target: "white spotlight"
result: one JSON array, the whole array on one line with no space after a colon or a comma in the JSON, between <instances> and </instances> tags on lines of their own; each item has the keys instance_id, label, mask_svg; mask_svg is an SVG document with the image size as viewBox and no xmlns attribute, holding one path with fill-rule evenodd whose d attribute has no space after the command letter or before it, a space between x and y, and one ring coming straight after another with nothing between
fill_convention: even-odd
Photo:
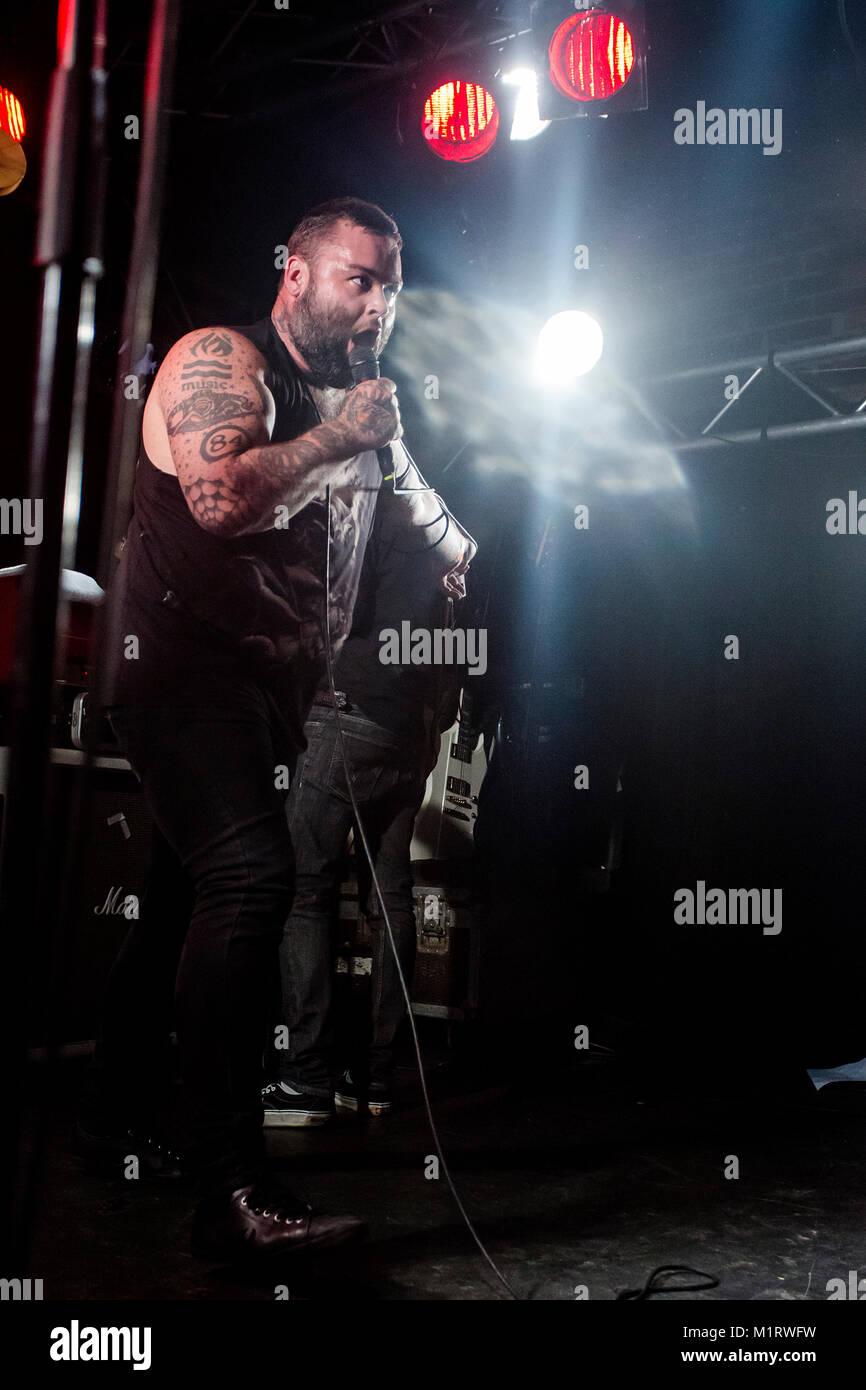
<instances>
[{"instance_id":1,"label":"white spotlight","mask_svg":"<svg viewBox=\"0 0 866 1390\"><path fill-rule=\"evenodd\" d=\"M526 140L534 138L550 125L549 120L541 120L539 116L537 92L537 75L533 69L515 69L503 76L503 81L519 88L516 100L514 115L510 136L510 140Z\"/></svg>"},{"instance_id":2,"label":"white spotlight","mask_svg":"<svg viewBox=\"0 0 866 1390\"><path fill-rule=\"evenodd\" d=\"M539 332L535 367L537 376L555 385L566 385L592 370L601 357L603 348L603 333L600 325L592 316L582 311L564 311L551 316Z\"/></svg>"}]
</instances>

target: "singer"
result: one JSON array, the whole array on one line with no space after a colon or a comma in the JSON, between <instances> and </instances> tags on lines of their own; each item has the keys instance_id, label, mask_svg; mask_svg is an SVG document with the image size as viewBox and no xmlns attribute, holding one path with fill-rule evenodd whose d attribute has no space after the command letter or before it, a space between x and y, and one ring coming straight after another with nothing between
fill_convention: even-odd
<instances>
[{"instance_id":1,"label":"singer","mask_svg":"<svg viewBox=\"0 0 866 1390\"><path fill-rule=\"evenodd\" d=\"M376 454L402 435L395 383L383 377L354 384L348 355L366 347L377 358L392 332L401 280L400 235L395 222L375 205L348 197L314 208L301 219L289 239L286 265L270 317L248 327L209 326L183 336L167 353L146 402L131 521L108 602L109 718L142 787L166 853L179 861L190 890L191 916L177 921L145 900L112 972L88 1105L79 1119L79 1137L106 1154L130 1152L129 1131L156 1172L166 1153L145 1141L159 1133L162 1094L154 1068L174 1019L178 1040L190 1167L199 1191L192 1250L206 1259L335 1243L360 1233L359 1219L314 1212L304 1201L274 1187L265 1162L260 1094L265 1037L277 974L278 944L294 893L294 867L285 809L284 773L304 747L303 725L325 665L325 560L329 534L332 560L327 622L335 656L348 633L383 470ZM400 460L403 493L394 502L408 533L436 555L444 586L457 587L475 547L413 467Z\"/></svg>"}]
</instances>

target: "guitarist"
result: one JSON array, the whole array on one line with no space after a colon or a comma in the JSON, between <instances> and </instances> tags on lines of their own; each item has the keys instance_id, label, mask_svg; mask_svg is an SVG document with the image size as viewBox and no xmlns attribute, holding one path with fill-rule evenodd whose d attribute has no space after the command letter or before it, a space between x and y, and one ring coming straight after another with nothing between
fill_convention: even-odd
<instances>
[{"instance_id":1,"label":"guitarist","mask_svg":"<svg viewBox=\"0 0 866 1390\"><path fill-rule=\"evenodd\" d=\"M435 665L383 664L380 634L409 620L413 629L452 626L454 603L465 596L464 574L477 546L463 529L464 550L457 567L443 579L432 565L424 536L420 543L400 528L393 491L382 488L361 574L353 625L335 668L337 703L352 783L407 985L411 984L415 939L410 850L415 818L423 800L427 777L437 761L441 731L453 723L461 672ZM305 727L306 751L300 756L287 802L289 828L296 859L296 892L280 945L281 1021L288 1029L288 1049L274 1050L276 1077L263 1091L266 1127L325 1124L336 1107L382 1115L391 1111L395 1038L406 1008L386 929L372 887L368 898L374 942L371 1046L366 1077L346 1071L334 1086L333 1061L331 925L339 892L345 849L353 821L330 688L321 682Z\"/></svg>"}]
</instances>

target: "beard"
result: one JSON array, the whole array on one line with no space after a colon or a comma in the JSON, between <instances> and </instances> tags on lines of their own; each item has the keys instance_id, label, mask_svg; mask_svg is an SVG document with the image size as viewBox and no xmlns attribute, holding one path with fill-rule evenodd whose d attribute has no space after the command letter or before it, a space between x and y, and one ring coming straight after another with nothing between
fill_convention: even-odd
<instances>
[{"instance_id":1,"label":"beard","mask_svg":"<svg viewBox=\"0 0 866 1390\"><path fill-rule=\"evenodd\" d=\"M315 386L348 389L354 385L348 358L348 340L353 337L355 318L348 318L343 310L323 302L315 277L305 292L297 301L291 316L289 331L294 342L308 364L311 381ZM386 321L376 339L376 352L381 352L390 336L392 324Z\"/></svg>"}]
</instances>

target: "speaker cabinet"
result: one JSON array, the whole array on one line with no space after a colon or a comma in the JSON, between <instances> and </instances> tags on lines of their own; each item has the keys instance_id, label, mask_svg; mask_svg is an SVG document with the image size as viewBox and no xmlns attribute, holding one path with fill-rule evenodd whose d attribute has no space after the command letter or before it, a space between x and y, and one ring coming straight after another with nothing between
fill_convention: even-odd
<instances>
[{"instance_id":1,"label":"speaker cabinet","mask_svg":"<svg viewBox=\"0 0 866 1390\"><path fill-rule=\"evenodd\" d=\"M84 754L73 750L51 749L49 791L49 863L58 875L80 813L84 818L75 888L59 906L58 929L53 940L46 921L45 936L32 942L27 1035L27 1046L38 1047L52 1042L66 1044L90 1040L96 1036L103 992L113 960L133 919L138 915L150 866L152 823L139 782L123 758L96 758L88 774L83 773ZM81 813L77 789L80 777L89 777L89 790ZM0 749L0 790L5 786L6 749Z\"/></svg>"}]
</instances>

